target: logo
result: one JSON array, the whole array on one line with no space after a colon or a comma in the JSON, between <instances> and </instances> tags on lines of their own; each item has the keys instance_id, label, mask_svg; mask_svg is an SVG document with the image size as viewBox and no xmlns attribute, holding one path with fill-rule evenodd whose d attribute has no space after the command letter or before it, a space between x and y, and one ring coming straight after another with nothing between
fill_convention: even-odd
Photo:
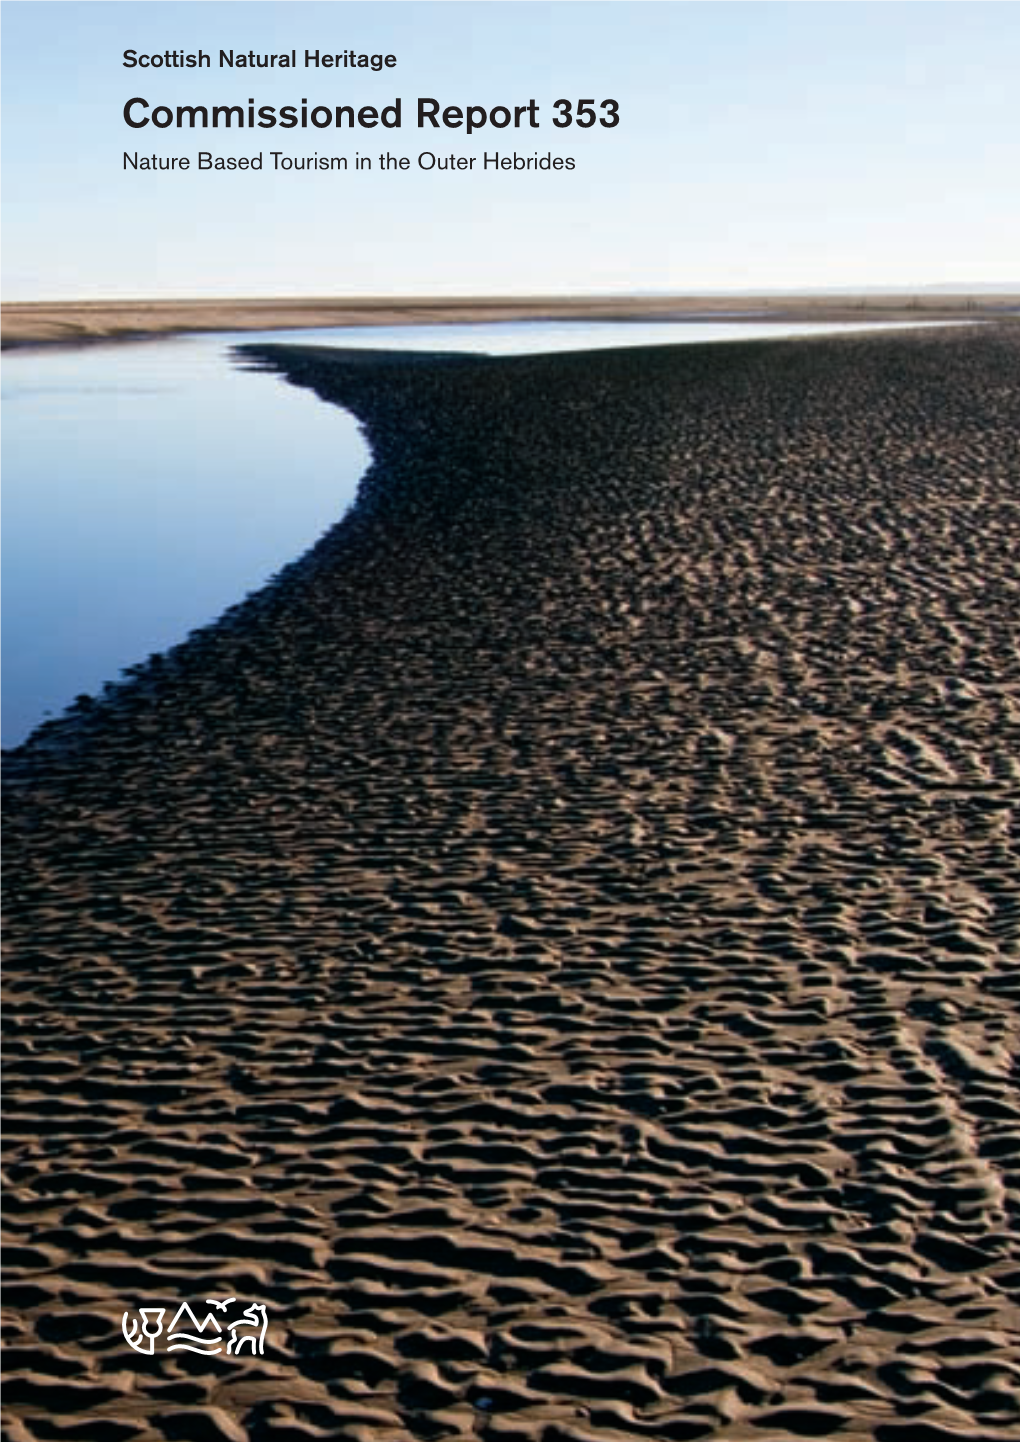
<instances>
[{"instance_id":1,"label":"logo","mask_svg":"<svg viewBox=\"0 0 1020 1442\"><path fill-rule=\"evenodd\" d=\"M236 1297L204 1299L209 1309L201 1321L187 1301L181 1304L164 1332L163 1319L169 1308L146 1306L137 1308L141 1321L125 1310L122 1320L122 1332L129 1345L138 1353L151 1356L155 1354L157 1340L164 1338L166 1352L187 1351L201 1355L224 1355L238 1357L248 1347L252 1356L263 1355L268 1322L267 1309L265 1303L253 1302L245 1306Z\"/></svg>"}]
</instances>

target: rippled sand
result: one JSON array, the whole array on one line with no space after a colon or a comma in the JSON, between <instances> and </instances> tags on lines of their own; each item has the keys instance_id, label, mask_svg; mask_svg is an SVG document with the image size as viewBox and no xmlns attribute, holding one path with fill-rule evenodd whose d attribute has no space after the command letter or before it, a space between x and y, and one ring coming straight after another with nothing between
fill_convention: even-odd
<instances>
[{"instance_id":1,"label":"rippled sand","mask_svg":"<svg viewBox=\"0 0 1020 1442\"><path fill-rule=\"evenodd\" d=\"M535 357L374 362L308 347L258 347L256 357L360 416L377 456L357 511L265 592L7 759L7 1409L10 1439L165 1439L549 1442L826 1437L894 1442L995 1442L1020 1435L1017 791L1020 778L1020 339L988 330ZM120 1336L124 1308L233 1294L264 1300L270 1321L265 1357L136 1356Z\"/></svg>"}]
</instances>

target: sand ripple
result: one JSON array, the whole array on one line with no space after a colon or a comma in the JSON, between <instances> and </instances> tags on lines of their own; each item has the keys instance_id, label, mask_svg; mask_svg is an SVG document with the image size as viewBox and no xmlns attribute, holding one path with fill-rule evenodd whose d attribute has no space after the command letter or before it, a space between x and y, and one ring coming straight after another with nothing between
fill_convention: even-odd
<instances>
[{"instance_id":1,"label":"sand ripple","mask_svg":"<svg viewBox=\"0 0 1020 1442\"><path fill-rule=\"evenodd\" d=\"M7 1410L10 1442L467 1438L514 1442L821 1437L987 1442L1020 1436L1017 786L1020 775L1020 466L1016 429L1020 347L1005 331L380 366L306 348L260 347L257 357L361 416L377 456L358 510L270 588L74 717L44 728L7 762ZM134 1355L119 1332L124 1308L230 1294L269 1304L266 1356Z\"/></svg>"}]
</instances>

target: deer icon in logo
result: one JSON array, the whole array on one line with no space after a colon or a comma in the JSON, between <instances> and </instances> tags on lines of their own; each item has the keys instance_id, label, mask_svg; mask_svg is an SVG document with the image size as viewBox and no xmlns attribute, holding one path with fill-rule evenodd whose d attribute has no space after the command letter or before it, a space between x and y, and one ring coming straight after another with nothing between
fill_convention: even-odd
<instances>
[{"instance_id":1,"label":"deer icon in logo","mask_svg":"<svg viewBox=\"0 0 1020 1442\"><path fill-rule=\"evenodd\" d=\"M268 1323L266 1304L252 1303L245 1310L242 1317L227 1324L231 1335L227 1345L227 1354L238 1356L246 1343L250 1345L252 1355L264 1355L264 1341Z\"/></svg>"}]
</instances>

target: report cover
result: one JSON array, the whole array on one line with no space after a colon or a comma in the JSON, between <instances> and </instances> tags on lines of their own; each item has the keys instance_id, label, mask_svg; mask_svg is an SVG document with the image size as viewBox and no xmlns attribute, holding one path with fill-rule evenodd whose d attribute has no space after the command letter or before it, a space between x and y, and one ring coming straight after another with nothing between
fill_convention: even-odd
<instances>
[{"instance_id":1,"label":"report cover","mask_svg":"<svg viewBox=\"0 0 1020 1442\"><path fill-rule=\"evenodd\" d=\"M11 1442L297 1442L302 1439L534 1442L835 1437L901 1442L1013 1437L1017 1410L1017 870L1020 315L1015 7L995 4L575 3L20 3L3 3L5 1423Z\"/></svg>"}]
</instances>

